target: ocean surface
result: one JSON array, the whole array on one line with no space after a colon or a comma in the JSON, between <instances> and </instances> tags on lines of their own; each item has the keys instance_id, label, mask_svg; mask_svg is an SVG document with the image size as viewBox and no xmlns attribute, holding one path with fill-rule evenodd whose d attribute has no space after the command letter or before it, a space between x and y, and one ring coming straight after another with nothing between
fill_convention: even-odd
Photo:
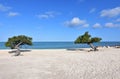
<instances>
[{"instance_id":1,"label":"ocean surface","mask_svg":"<svg viewBox=\"0 0 120 79\"><path fill-rule=\"evenodd\" d=\"M63 49L76 48L89 48L89 45L85 44L74 44L74 42L33 42L33 44L34 45L30 46L25 45L21 47L24 49ZM93 43L95 47L96 46L120 46L120 42L101 42L97 43ZM0 42L0 49L11 49L9 47L5 47L5 42Z\"/></svg>"}]
</instances>

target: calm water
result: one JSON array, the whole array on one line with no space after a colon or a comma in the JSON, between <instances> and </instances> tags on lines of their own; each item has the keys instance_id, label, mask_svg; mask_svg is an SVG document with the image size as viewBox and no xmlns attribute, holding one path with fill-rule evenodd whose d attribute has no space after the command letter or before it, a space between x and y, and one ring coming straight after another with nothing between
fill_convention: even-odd
<instances>
[{"instance_id":1,"label":"calm water","mask_svg":"<svg viewBox=\"0 0 120 79\"><path fill-rule=\"evenodd\" d=\"M90 47L86 44L75 44L72 42L33 42L33 46L28 46L26 45L21 48L30 49L62 49L75 48L88 48ZM95 46L114 46L119 45L120 47L120 42L100 42L98 43L94 43ZM5 45L5 42L0 42L0 49L8 49L10 48L5 47L4 43Z\"/></svg>"}]
</instances>

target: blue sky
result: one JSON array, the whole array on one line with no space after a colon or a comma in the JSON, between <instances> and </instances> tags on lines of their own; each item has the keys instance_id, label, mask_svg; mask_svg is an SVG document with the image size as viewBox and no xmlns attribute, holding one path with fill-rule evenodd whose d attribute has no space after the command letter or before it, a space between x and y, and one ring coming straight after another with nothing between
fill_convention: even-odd
<instances>
[{"instance_id":1,"label":"blue sky","mask_svg":"<svg viewBox=\"0 0 120 79\"><path fill-rule=\"evenodd\" d=\"M0 35L1 33L0 41L7 41L8 38L17 35L25 35L29 36L33 38L33 41L73 41L80 35L87 31L94 37L97 36L102 38L102 41L120 41L120 0L0 0Z\"/></svg>"}]
</instances>

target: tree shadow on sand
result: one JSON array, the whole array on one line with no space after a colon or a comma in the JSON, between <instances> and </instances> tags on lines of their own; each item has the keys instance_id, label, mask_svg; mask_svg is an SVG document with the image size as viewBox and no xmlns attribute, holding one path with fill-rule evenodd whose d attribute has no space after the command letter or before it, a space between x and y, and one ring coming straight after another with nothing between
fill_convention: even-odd
<instances>
[{"instance_id":1,"label":"tree shadow on sand","mask_svg":"<svg viewBox=\"0 0 120 79\"><path fill-rule=\"evenodd\" d=\"M20 53L31 52L31 50L27 49L22 49L21 48ZM8 52L8 53L12 54L13 52L15 57L16 53L16 50L18 49L14 49ZM23 56L22 54L21 56Z\"/></svg>"},{"instance_id":2,"label":"tree shadow on sand","mask_svg":"<svg viewBox=\"0 0 120 79\"><path fill-rule=\"evenodd\" d=\"M70 48L65 50L70 51L82 51L89 52L89 50L88 49L80 48L81 49L75 48Z\"/></svg>"},{"instance_id":3,"label":"tree shadow on sand","mask_svg":"<svg viewBox=\"0 0 120 79\"><path fill-rule=\"evenodd\" d=\"M97 52L92 49L80 48L70 48L65 50L70 51L76 51L89 52Z\"/></svg>"}]
</instances>

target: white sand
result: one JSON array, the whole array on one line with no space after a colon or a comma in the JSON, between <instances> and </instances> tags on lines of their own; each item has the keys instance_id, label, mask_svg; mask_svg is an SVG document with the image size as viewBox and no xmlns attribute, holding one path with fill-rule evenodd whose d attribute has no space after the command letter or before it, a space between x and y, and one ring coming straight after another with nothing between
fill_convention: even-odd
<instances>
[{"instance_id":1,"label":"white sand","mask_svg":"<svg viewBox=\"0 0 120 79\"><path fill-rule=\"evenodd\" d=\"M22 53L23 56L21 56L15 57L8 53L9 50L0 50L0 79L120 79L120 47L119 49L115 48L101 48L100 51L94 52L88 52L87 53L88 49L80 50L71 50L61 49L43 50L34 50L23 52Z\"/></svg>"}]
</instances>

